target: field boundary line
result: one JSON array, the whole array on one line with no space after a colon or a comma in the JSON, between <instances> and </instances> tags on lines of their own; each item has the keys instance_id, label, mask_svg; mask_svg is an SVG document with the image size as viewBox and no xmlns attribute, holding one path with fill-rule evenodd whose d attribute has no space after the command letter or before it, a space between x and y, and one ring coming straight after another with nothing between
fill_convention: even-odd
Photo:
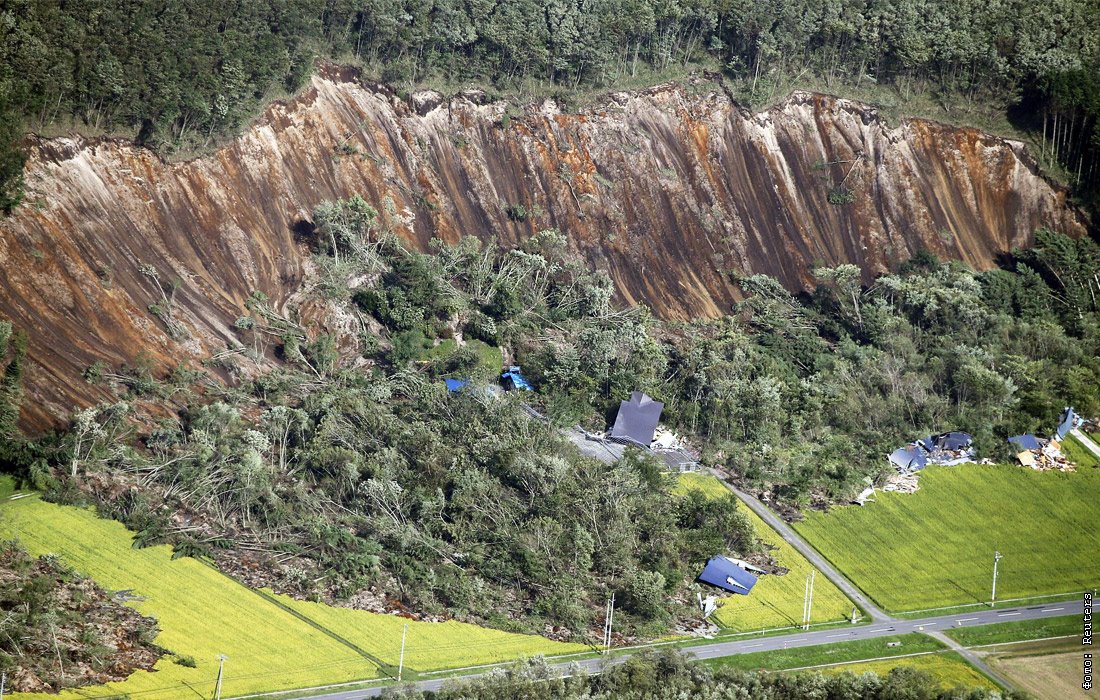
<instances>
[{"instance_id":1,"label":"field boundary line","mask_svg":"<svg viewBox=\"0 0 1100 700\"><path fill-rule=\"evenodd\" d=\"M392 676L392 666L366 651L352 642L314 620L306 615L283 603L273 596L260 589L248 587L231 577L225 576L242 586L247 590L272 604L345 646L377 666L378 670L384 674ZM204 565L224 576L222 572L209 562L200 559ZM361 682L369 682L369 678Z\"/></svg>"}]
</instances>

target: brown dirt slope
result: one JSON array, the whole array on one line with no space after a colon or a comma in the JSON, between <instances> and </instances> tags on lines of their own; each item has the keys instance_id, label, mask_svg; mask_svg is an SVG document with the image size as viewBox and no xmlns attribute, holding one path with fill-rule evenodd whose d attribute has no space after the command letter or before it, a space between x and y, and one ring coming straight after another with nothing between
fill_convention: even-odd
<instances>
[{"instance_id":1,"label":"brown dirt slope","mask_svg":"<svg viewBox=\"0 0 1100 700\"><path fill-rule=\"evenodd\" d=\"M1039 176L1020 146L982 133L916 120L888 126L867 106L832 97L800 93L767 112L752 115L736 107L715 84L704 81L609 95L605 104L569 115L549 101L520 112L470 92L450 99L428 92L402 99L386 88L361 84L351 72L329 67L289 103L276 103L232 144L194 161L171 164L127 142L73 138L36 141L27 170L28 202L0 226L0 313L31 334L24 427L42 429L107 394L81 380L81 372L97 358L118 365L143 350L161 367L200 360L237 341L232 325L249 293L260 289L283 309L310 268L301 237L313 206L324 199L360 194L383 211L387 223L416 245L472 235L510 245L544 228L559 227L575 250L611 275L623 303L645 302L666 318L726 313L738 293L725 272L772 273L793 289L809 284L812 264L857 263L869 277L922 248L984 268L1002 251L1029 243L1033 229L1044 224L1077 235L1084 225L1060 192ZM189 332L183 344L170 340L147 307L160 296L141 266L153 265L165 282L181 279L175 317ZM842 182L853 198L849 204L830 204L828 194Z\"/></svg>"}]
</instances>

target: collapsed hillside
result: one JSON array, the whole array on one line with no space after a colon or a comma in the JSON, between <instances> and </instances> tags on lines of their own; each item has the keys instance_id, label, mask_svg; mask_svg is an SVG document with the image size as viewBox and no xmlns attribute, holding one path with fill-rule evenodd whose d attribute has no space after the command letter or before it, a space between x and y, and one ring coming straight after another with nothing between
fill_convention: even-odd
<instances>
[{"instance_id":1,"label":"collapsed hillside","mask_svg":"<svg viewBox=\"0 0 1100 700\"><path fill-rule=\"evenodd\" d=\"M571 249L608 273L624 303L644 302L665 318L715 316L727 311L739 292L728 272L772 274L792 289L808 286L812 264L859 264L868 278L922 249L987 269L1001 251L1030 244L1033 229L1044 225L1078 236L1085 226L1060 193L1038 175L1018 145L973 131L917 120L889 127L868 107L837 98L799 93L765 114L740 111L712 82L661 86L638 94L613 93L604 105L565 115L551 101L520 111L471 92L448 99L420 92L405 100L385 87L362 85L351 72L328 68L296 99L272 105L239 139L209 156L176 165L125 142L74 138L34 141L26 177L29 202L0 225L0 254L5 270L0 312L31 335L23 426L41 430L109 394L86 383L81 375L97 359L114 366L134 361L139 352L160 368L209 358L212 353L240 344L233 327L252 291L263 291L275 309L285 308L312 267L305 243L311 210L319 201L359 194L381 211L381 223L422 249L434 236L452 243L465 234L511 246L548 227L564 231Z\"/></svg>"}]
</instances>

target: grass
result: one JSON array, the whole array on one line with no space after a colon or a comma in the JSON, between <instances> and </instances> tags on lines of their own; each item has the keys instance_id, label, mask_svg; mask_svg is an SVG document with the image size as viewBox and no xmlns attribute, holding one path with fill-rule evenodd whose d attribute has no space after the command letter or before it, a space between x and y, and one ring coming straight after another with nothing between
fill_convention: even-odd
<instances>
[{"instance_id":1,"label":"grass","mask_svg":"<svg viewBox=\"0 0 1100 700\"><path fill-rule=\"evenodd\" d=\"M1088 700L1095 696L1081 688L1083 666L1082 651L1076 650L1059 654L1047 654L1028 656L1013 656L993 660L993 668L1006 676L1017 686L1037 698L1056 698L1060 700Z\"/></svg>"},{"instance_id":2,"label":"grass","mask_svg":"<svg viewBox=\"0 0 1100 700\"><path fill-rule=\"evenodd\" d=\"M747 515L758 537L773 548L771 554L781 566L791 570L783 576L767 575L761 577L749 596L732 595L722 599L713 619L725 627L739 632L795 626L801 622L805 580L812 567L808 561L752 511L742 505L742 511ZM848 620L854 605L838 588L822 575L815 577L812 622L817 623ZM683 494L692 489L700 490L713 499L733 494L715 477L708 474L686 473L679 475L676 491Z\"/></svg>"},{"instance_id":3,"label":"grass","mask_svg":"<svg viewBox=\"0 0 1100 700\"><path fill-rule=\"evenodd\" d=\"M470 374L473 378L490 381L498 377L501 371L503 360L500 348L476 339L467 340L465 345L476 353L478 360L477 364ZM455 339L444 339L437 345L423 350L418 357L421 361L429 362L446 359L455 353L459 349Z\"/></svg>"},{"instance_id":4,"label":"grass","mask_svg":"<svg viewBox=\"0 0 1100 700\"><path fill-rule=\"evenodd\" d=\"M869 671L884 678L893 668L904 666L927 672L934 678L941 689L949 689L957 687L980 687L996 691L999 687L990 679L968 663L957 653L947 652L895 659L880 660L834 666L820 669L824 674L836 674L844 672L851 672L858 675Z\"/></svg>"},{"instance_id":5,"label":"grass","mask_svg":"<svg viewBox=\"0 0 1100 700\"><path fill-rule=\"evenodd\" d=\"M1000 551L998 601L1093 588L1100 580L1100 558L1095 557L1095 543L1100 535L1100 470L1087 469L1075 473L1041 472L1014 466L965 465L957 467L930 467L922 472L919 491L915 494L877 493L875 503L835 508L828 513L809 512L804 521L795 525L796 530L880 605L891 611L920 610L989 600L994 550Z\"/></svg>"},{"instance_id":6,"label":"grass","mask_svg":"<svg viewBox=\"0 0 1100 700\"><path fill-rule=\"evenodd\" d=\"M1061 442L1061 448L1065 457L1075 464L1080 469L1085 469L1100 466L1100 460L1074 436L1069 435Z\"/></svg>"},{"instance_id":7,"label":"grass","mask_svg":"<svg viewBox=\"0 0 1100 700\"><path fill-rule=\"evenodd\" d=\"M703 661L708 665L749 671L762 669L772 671L793 669L911 654L937 652L945 650L943 645L927 635L916 633L895 636L783 650L748 653ZM886 646L890 642L900 642L900 646L892 647Z\"/></svg>"},{"instance_id":8,"label":"grass","mask_svg":"<svg viewBox=\"0 0 1100 700\"><path fill-rule=\"evenodd\" d=\"M433 671L451 668L503 662L536 655L581 653L591 651L589 645L556 643L538 636L514 634L451 621L437 623L412 621L400 617L334 607L316 603L295 600L285 596L274 596L279 602L302 614L393 667L398 665L403 625L409 624L406 640L405 669L416 672Z\"/></svg>"},{"instance_id":9,"label":"grass","mask_svg":"<svg viewBox=\"0 0 1100 700\"><path fill-rule=\"evenodd\" d=\"M217 672L217 654L227 654L223 693L225 697L377 678L381 675L378 665L330 633L338 635L387 664L396 664L403 621L396 617L335 608L256 593L199 561L187 558L172 560L169 546L133 549L132 534L121 523L98 518L91 510L50 504L33 496L0 502L0 537L18 539L34 556L52 552L108 590L130 590L145 599L130 604L143 614L157 618L161 631L155 642L175 655L194 657L196 668L183 667L167 655L158 662L155 672L138 671L122 682L60 694L62 699L126 695L144 698L210 696ZM505 633L452 622L436 624L411 622L406 661L414 669L473 664L539 654L568 653L585 647L557 643L537 637ZM305 621L281 606L287 606L311 619Z\"/></svg>"},{"instance_id":10,"label":"grass","mask_svg":"<svg viewBox=\"0 0 1100 700\"><path fill-rule=\"evenodd\" d=\"M992 644L1049 638L1082 633L1082 619L1080 615L1070 615L1064 617L1008 622L969 627L953 628L944 631L948 636L963 645L969 647Z\"/></svg>"}]
</instances>

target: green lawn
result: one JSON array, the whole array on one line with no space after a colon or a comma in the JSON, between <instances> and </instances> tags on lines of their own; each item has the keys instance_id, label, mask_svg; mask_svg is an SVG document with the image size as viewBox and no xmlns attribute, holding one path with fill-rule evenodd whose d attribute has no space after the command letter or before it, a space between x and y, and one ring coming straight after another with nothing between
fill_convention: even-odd
<instances>
[{"instance_id":1,"label":"green lawn","mask_svg":"<svg viewBox=\"0 0 1100 700\"><path fill-rule=\"evenodd\" d=\"M1014 466L963 465L955 467L929 467L920 474L920 489L916 494L876 493L876 500L864 506L841 506L826 513L808 512L804 521L795 525L796 530L880 605L894 612L989 601L994 549L1004 555L999 565L998 600L1082 590L1100 583L1100 558L1095 555L1096 542L1100 539L1100 470L1083 469L1075 473L1041 472Z\"/></svg>"},{"instance_id":2,"label":"green lawn","mask_svg":"<svg viewBox=\"0 0 1100 700\"><path fill-rule=\"evenodd\" d=\"M742 654L704 661L709 665L716 667L727 667L742 670L783 670L927 652L938 652L946 649L940 642L924 634L913 633L896 636L782 650ZM894 647L886 646L891 642L900 642L900 646Z\"/></svg>"},{"instance_id":3,"label":"green lawn","mask_svg":"<svg viewBox=\"0 0 1100 700\"><path fill-rule=\"evenodd\" d=\"M140 698L210 697L216 675L218 654L229 655L222 695L230 696L375 678L380 675L378 665L318 627L325 626L384 663L396 664L404 619L279 599L312 619L313 625L197 560L186 558L172 560L169 546L133 549L132 534L119 522L100 519L90 510L54 505L33 496L0 502L0 536L19 540L34 556L52 552L108 590L130 589L145 600L131 604L143 614L157 618L161 631L155 642L173 654L193 657L198 667L186 668L167 655L158 662L155 672L138 671L123 682L60 694L64 700L125 694ZM482 663L533 655L569 653L585 647L557 643L537 637L505 633L452 622L439 624L411 622L406 660L414 671Z\"/></svg>"},{"instance_id":4,"label":"green lawn","mask_svg":"<svg viewBox=\"0 0 1100 700\"><path fill-rule=\"evenodd\" d=\"M502 368L503 358L500 348L476 339L472 339L465 342L466 347L474 351L478 358L477 364L470 374L472 378L487 381L494 381L499 377ZM423 350L418 357L421 361L431 362L448 358L458 350L458 345L454 339L444 339L438 344Z\"/></svg>"},{"instance_id":5,"label":"green lawn","mask_svg":"<svg viewBox=\"0 0 1100 700\"><path fill-rule=\"evenodd\" d=\"M749 518L759 538L775 548L772 553L779 565L791 569L783 576L763 575L748 596L732 595L722 599L719 607L713 618L725 627L738 631L750 631L792 626L801 623L803 599L806 576L811 568L809 562L748 508L742 504L743 511ZM812 621L816 623L848 620L854 604L825 577L819 574L815 577ZM733 494L716 478L710 474L687 473L679 475L676 491L682 494L691 489L700 490L711 497L718 498Z\"/></svg>"},{"instance_id":6,"label":"green lawn","mask_svg":"<svg viewBox=\"0 0 1100 700\"><path fill-rule=\"evenodd\" d=\"M950 689L956 687L979 687L995 690L999 687L990 679L968 663L960 656L953 652L894 659L890 659L832 666L820 669L824 674L838 674L846 671L858 674L872 672L884 678L894 667L906 666L927 672L932 675L942 689Z\"/></svg>"},{"instance_id":7,"label":"green lawn","mask_svg":"<svg viewBox=\"0 0 1100 700\"><path fill-rule=\"evenodd\" d=\"M1080 469L1087 469L1097 467L1100 463L1096 456L1077 439L1070 434L1060 445L1064 455ZM1085 439L1089 439L1086 435Z\"/></svg>"},{"instance_id":8,"label":"green lawn","mask_svg":"<svg viewBox=\"0 0 1100 700\"><path fill-rule=\"evenodd\" d=\"M963 645L968 647L991 644L1058 637L1068 635L1080 635L1082 631L1082 618L1080 614L1051 618L1040 620L1027 620L969 627L945 629L946 634Z\"/></svg>"}]
</instances>

